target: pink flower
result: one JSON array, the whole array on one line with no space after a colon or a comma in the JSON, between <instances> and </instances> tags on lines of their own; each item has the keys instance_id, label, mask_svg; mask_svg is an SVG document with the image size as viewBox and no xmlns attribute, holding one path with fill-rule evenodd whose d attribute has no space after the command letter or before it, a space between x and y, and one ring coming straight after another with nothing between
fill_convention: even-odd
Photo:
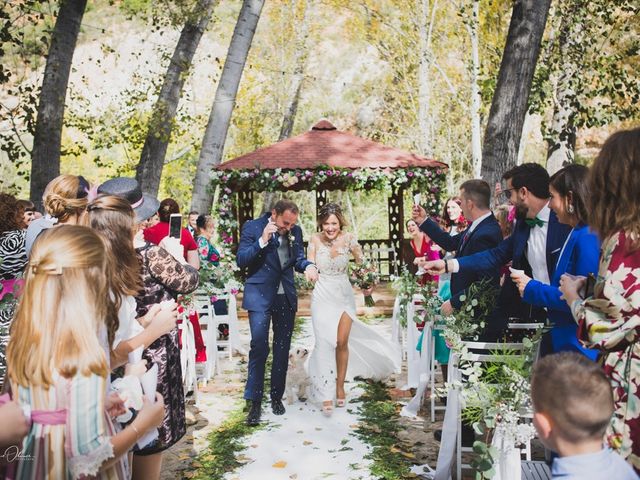
<instances>
[{"instance_id":1,"label":"pink flower","mask_svg":"<svg viewBox=\"0 0 640 480\"><path fill-rule=\"evenodd\" d=\"M216 296L214 294L210 299L211 303L215 303L218 300Z\"/></svg>"}]
</instances>

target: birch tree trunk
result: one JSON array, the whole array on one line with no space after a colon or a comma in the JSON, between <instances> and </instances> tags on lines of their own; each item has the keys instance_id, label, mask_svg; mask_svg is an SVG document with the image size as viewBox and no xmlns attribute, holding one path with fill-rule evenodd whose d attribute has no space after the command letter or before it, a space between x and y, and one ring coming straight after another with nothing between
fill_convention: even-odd
<instances>
[{"instance_id":1,"label":"birch tree trunk","mask_svg":"<svg viewBox=\"0 0 640 480\"><path fill-rule=\"evenodd\" d=\"M183 87L196 50L204 32L210 20L216 0L200 0L184 25L167 70L162 87L149 122L148 131L136 171L136 178L144 191L155 196L158 191L167 150L171 135L172 129Z\"/></svg>"},{"instance_id":2,"label":"birch tree trunk","mask_svg":"<svg viewBox=\"0 0 640 480\"><path fill-rule=\"evenodd\" d=\"M301 93L308 56L308 47L307 43L309 28L309 14L310 8L306 1L302 0L304 4L303 16L297 31L296 46L294 63L295 67L294 73L290 87L290 89L293 93L289 100L288 106L285 112L278 140L281 141L291 136L293 129Z\"/></svg>"},{"instance_id":3,"label":"birch tree trunk","mask_svg":"<svg viewBox=\"0 0 640 480\"><path fill-rule=\"evenodd\" d=\"M306 1L303 6L303 16L297 32L295 56L294 62L295 68L290 88L293 93L290 97L288 105L285 111L278 140L279 142L289 138L292 134L302 89L308 53L307 39L308 37L309 7ZM276 192L264 192L263 197L263 210L267 211L269 207L275 203L278 195Z\"/></svg>"},{"instance_id":4,"label":"birch tree trunk","mask_svg":"<svg viewBox=\"0 0 640 480\"><path fill-rule=\"evenodd\" d=\"M481 123L480 113L481 105L481 97L479 85L480 68L478 31L479 27L479 0L472 0L472 15L471 20L467 26L470 35L471 45L471 119L472 141L472 160L473 174L474 178L480 178L482 162Z\"/></svg>"},{"instance_id":5,"label":"birch tree trunk","mask_svg":"<svg viewBox=\"0 0 640 480\"><path fill-rule=\"evenodd\" d=\"M211 211L213 196L209 189L210 171L221 162L224 146L237 93L242 74L260 16L264 0L244 0L232 37L223 69L216 92L207 127L204 135L195 178L192 197L191 210L207 213Z\"/></svg>"},{"instance_id":6,"label":"birch tree trunk","mask_svg":"<svg viewBox=\"0 0 640 480\"><path fill-rule=\"evenodd\" d=\"M431 93L432 87L430 78L431 60L432 62L431 41L437 0L434 1L430 16L429 0L421 0L420 6L421 8L419 20L419 64L418 79L419 85L418 106L419 148L422 155L429 156L433 155L432 127L433 121L431 109Z\"/></svg>"},{"instance_id":7,"label":"birch tree trunk","mask_svg":"<svg viewBox=\"0 0 640 480\"><path fill-rule=\"evenodd\" d=\"M62 0L54 28L52 33L50 46L47 57L39 100L33 143L30 182L30 198L38 207L42 207L42 196L47 183L60 174L61 138L63 124L66 95L73 56L84 12L87 4L87 0Z\"/></svg>"},{"instance_id":8,"label":"birch tree trunk","mask_svg":"<svg viewBox=\"0 0 640 480\"><path fill-rule=\"evenodd\" d=\"M505 47L485 133L483 151L482 178L492 185L499 181L504 172L516 165L523 124L527 110L530 90L551 0L515 0Z\"/></svg>"},{"instance_id":9,"label":"birch tree trunk","mask_svg":"<svg viewBox=\"0 0 640 480\"><path fill-rule=\"evenodd\" d=\"M547 153L547 169L551 175L564 166L574 162L575 156L576 127L575 120L579 107L578 94L583 88L580 70L586 52L586 46L583 41L587 27L586 2L573 1L561 4L556 15L558 52L561 63L553 82L553 95L554 109L551 123L544 133L548 148ZM571 17L571 21L566 20Z\"/></svg>"}]
</instances>

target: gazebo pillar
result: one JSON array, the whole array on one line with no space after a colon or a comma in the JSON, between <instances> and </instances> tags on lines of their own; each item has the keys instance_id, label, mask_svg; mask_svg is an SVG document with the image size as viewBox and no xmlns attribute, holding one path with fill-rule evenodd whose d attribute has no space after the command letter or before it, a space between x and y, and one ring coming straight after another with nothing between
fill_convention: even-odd
<instances>
[{"instance_id":1,"label":"gazebo pillar","mask_svg":"<svg viewBox=\"0 0 640 480\"><path fill-rule=\"evenodd\" d=\"M249 190L240 190L238 193L238 225L241 230L243 224L248 220L253 219L254 215L253 213L254 207L254 198L253 191Z\"/></svg>"},{"instance_id":2,"label":"gazebo pillar","mask_svg":"<svg viewBox=\"0 0 640 480\"><path fill-rule=\"evenodd\" d=\"M320 210L327 202L327 191L323 189L322 190L318 189L319 190L315 190L316 217L314 218L318 218Z\"/></svg>"},{"instance_id":3,"label":"gazebo pillar","mask_svg":"<svg viewBox=\"0 0 640 480\"><path fill-rule=\"evenodd\" d=\"M393 188L391 194L388 198L389 243L389 247L394 249L394 258L389 260L389 274L393 275L395 271L400 272L403 259L402 244L404 234L404 222L403 199L403 190L400 188Z\"/></svg>"}]
</instances>

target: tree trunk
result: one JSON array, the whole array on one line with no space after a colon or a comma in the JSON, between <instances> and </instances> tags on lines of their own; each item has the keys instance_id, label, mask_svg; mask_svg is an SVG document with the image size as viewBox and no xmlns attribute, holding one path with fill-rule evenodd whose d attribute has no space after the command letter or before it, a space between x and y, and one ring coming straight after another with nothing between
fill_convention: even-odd
<instances>
[{"instance_id":1,"label":"tree trunk","mask_svg":"<svg viewBox=\"0 0 640 480\"><path fill-rule=\"evenodd\" d=\"M205 213L210 212L213 198L209 188L210 178L210 171L221 162L224 146L240 80L265 0L244 0L233 34L225 63L215 96L209 119L203 139L193 190L191 209Z\"/></svg>"},{"instance_id":2,"label":"tree trunk","mask_svg":"<svg viewBox=\"0 0 640 480\"><path fill-rule=\"evenodd\" d=\"M309 8L305 0L302 20L298 28L298 33L296 43L295 60L294 58L295 69L290 89L294 93L291 97L287 108L285 112L278 141L281 141L291 136L293 129L301 92L308 55L307 39L308 35L309 19Z\"/></svg>"},{"instance_id":3,"label":"tree trunk","mask_svg":"<svg viewBox=\"0 0 640 480\"><path fill-rule=\"evenodd\" d=\"M30 184L30 198L38 207L42 207L42 196L47 183L60 174L61 141L66 95L72 60L84 12L87 4L87 0L63 0L60 4L60 8L52 34L50 47L48 52L39 101L33 142Z\"/></svg>"},{"instance_id":4,"label":"tree trunk","mask_svg":"<svg viewBox=\"0 0 640 480\"><path fill-rule=\"evenodd\" d=\"M556 172L564 166L574 162L574 153L576 138L576 128L574 123L574 119L577 112L575 107L576 97L576 92L572 85L572 78L578 72L574 70L561 72L555 87L555 99L554 112L549 131L546 137L548 147L547 158L547 169L551 175Z\"/></svg>"},{"instance_id":5,"label":"tree trunk","mask_svg":"<svg viewBox=\"0 0 640 480\"><path fill-rule=\"evenodd\" d=\"M551 0L515 0L504 52L485 133L484 145L482 153L483 161L481 172L484 179L492 185L499 181L504 172L516 165L523 124L527 110L530 90Z\"/></svg>"},{"instance_id":6,"label":"tree trunk","mask_svg":"<svg viewBox=\"0 0 640 480\"><path fill-rule=\"evenodd\" d=\"M149 124L148 131L136 171L136 177L143 191L156 196L159 188L163 167L175 117L185 80L196 50L211 17L216 0L200 0L186 22L183 28L166 73L163 85L154 108Z\"/></svg>"},{"instance_id":7,"label":"tree trunk","mask_svg":"<svg viewBox=\"0 0 640 480\"><path fill-rule=\"evenodd\" d=\"M578 95L583 89L583 78L580 71L586 54L587 54L584 41L585 31L589 28L586 12L589 8L587 3L573 1L561 4L556 15L556 20L558 33L557 40L561 68L553 79L553 87L554 113L549 127L544 129L545 139L548 147L547 154L547 169L551 175L564 166L574 162L576 134L575 118L578 112Z\"/></svg>"},{"instance_id":8,"label":"tree trunk","mask_svg":"<svg viewBox=\"0 0 640 480\"><path fill-rule=\"evenodd\" d=\"M419 146L421 155L429 156L433 155L433 148L432 135L433 121L431 109L431 97L432 85L430 79L430 74L432 58L431 45L431 40L435 16L437 0L434 0L430 15L429 0L421 0L420 4L421 9L419 20L419 61L418 80L419 84L418 101L418 122L420 139Z\"/></svg>"},{"instance_id":9,"label":"tree trunk","mask_svg":"<svg viewBox=\"0 0 640 480\"><path fill-rule=\"evenodd\" d=\"M472 0L472 17L468 27L471 42L471 119L472 141L472 160L473 174L474 178L480 178L482 162L481 127L480 108L481 110L481 97L479 85L480 69L478 29L479 31L479 0Z\"/></svg>"}]
</instances>

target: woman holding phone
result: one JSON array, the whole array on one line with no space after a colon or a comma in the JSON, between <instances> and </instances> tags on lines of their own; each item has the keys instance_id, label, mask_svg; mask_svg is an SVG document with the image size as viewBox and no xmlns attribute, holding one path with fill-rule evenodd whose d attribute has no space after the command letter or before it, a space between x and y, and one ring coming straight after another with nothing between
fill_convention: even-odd
<instances>
[{"instance_id":1,"label":"woman holding phone","mask_svg":"<svg viewBox=\"0 0 640 480\"><path fill-rule=\"evenodd\" d=\"M175 238L179 238L180 242L184 249L184 257L189 264L199 270L200 262L196 242L187 228L182 228L181 223L180 208L176 201L171 198L166 198L160 202L158 213L160 222L155 225L144 230L144 239L152 244L159 245L162 239L172 234ZM171 228L171 224L175 225L179 223L179 228Z\"/></svg>"},{"instance_id":2,"label":"woman holding phone","mask_svg":"<svg viewBox=\"0 0 640 480\"><path fill-rule=\"evenodd\" d=\"M551 195L549 206L557 215L559 222L570 225L572 229L563 247L550 286L532 279L519 270L512 270L511 277L517 286L524 301L532 305L547 308L549 319L553 326L551 333L553 352L568 351L576 351L595 361L598 352L585 348L577 339L577 326L559 288L561 276L565 274L586 276L597 272L600 246L597 236L591 232L585 222L587 214L586 202L588 194L588 168L574 163L562 169L551 177L549 187Z\"/></svg>"}]
</instances>

